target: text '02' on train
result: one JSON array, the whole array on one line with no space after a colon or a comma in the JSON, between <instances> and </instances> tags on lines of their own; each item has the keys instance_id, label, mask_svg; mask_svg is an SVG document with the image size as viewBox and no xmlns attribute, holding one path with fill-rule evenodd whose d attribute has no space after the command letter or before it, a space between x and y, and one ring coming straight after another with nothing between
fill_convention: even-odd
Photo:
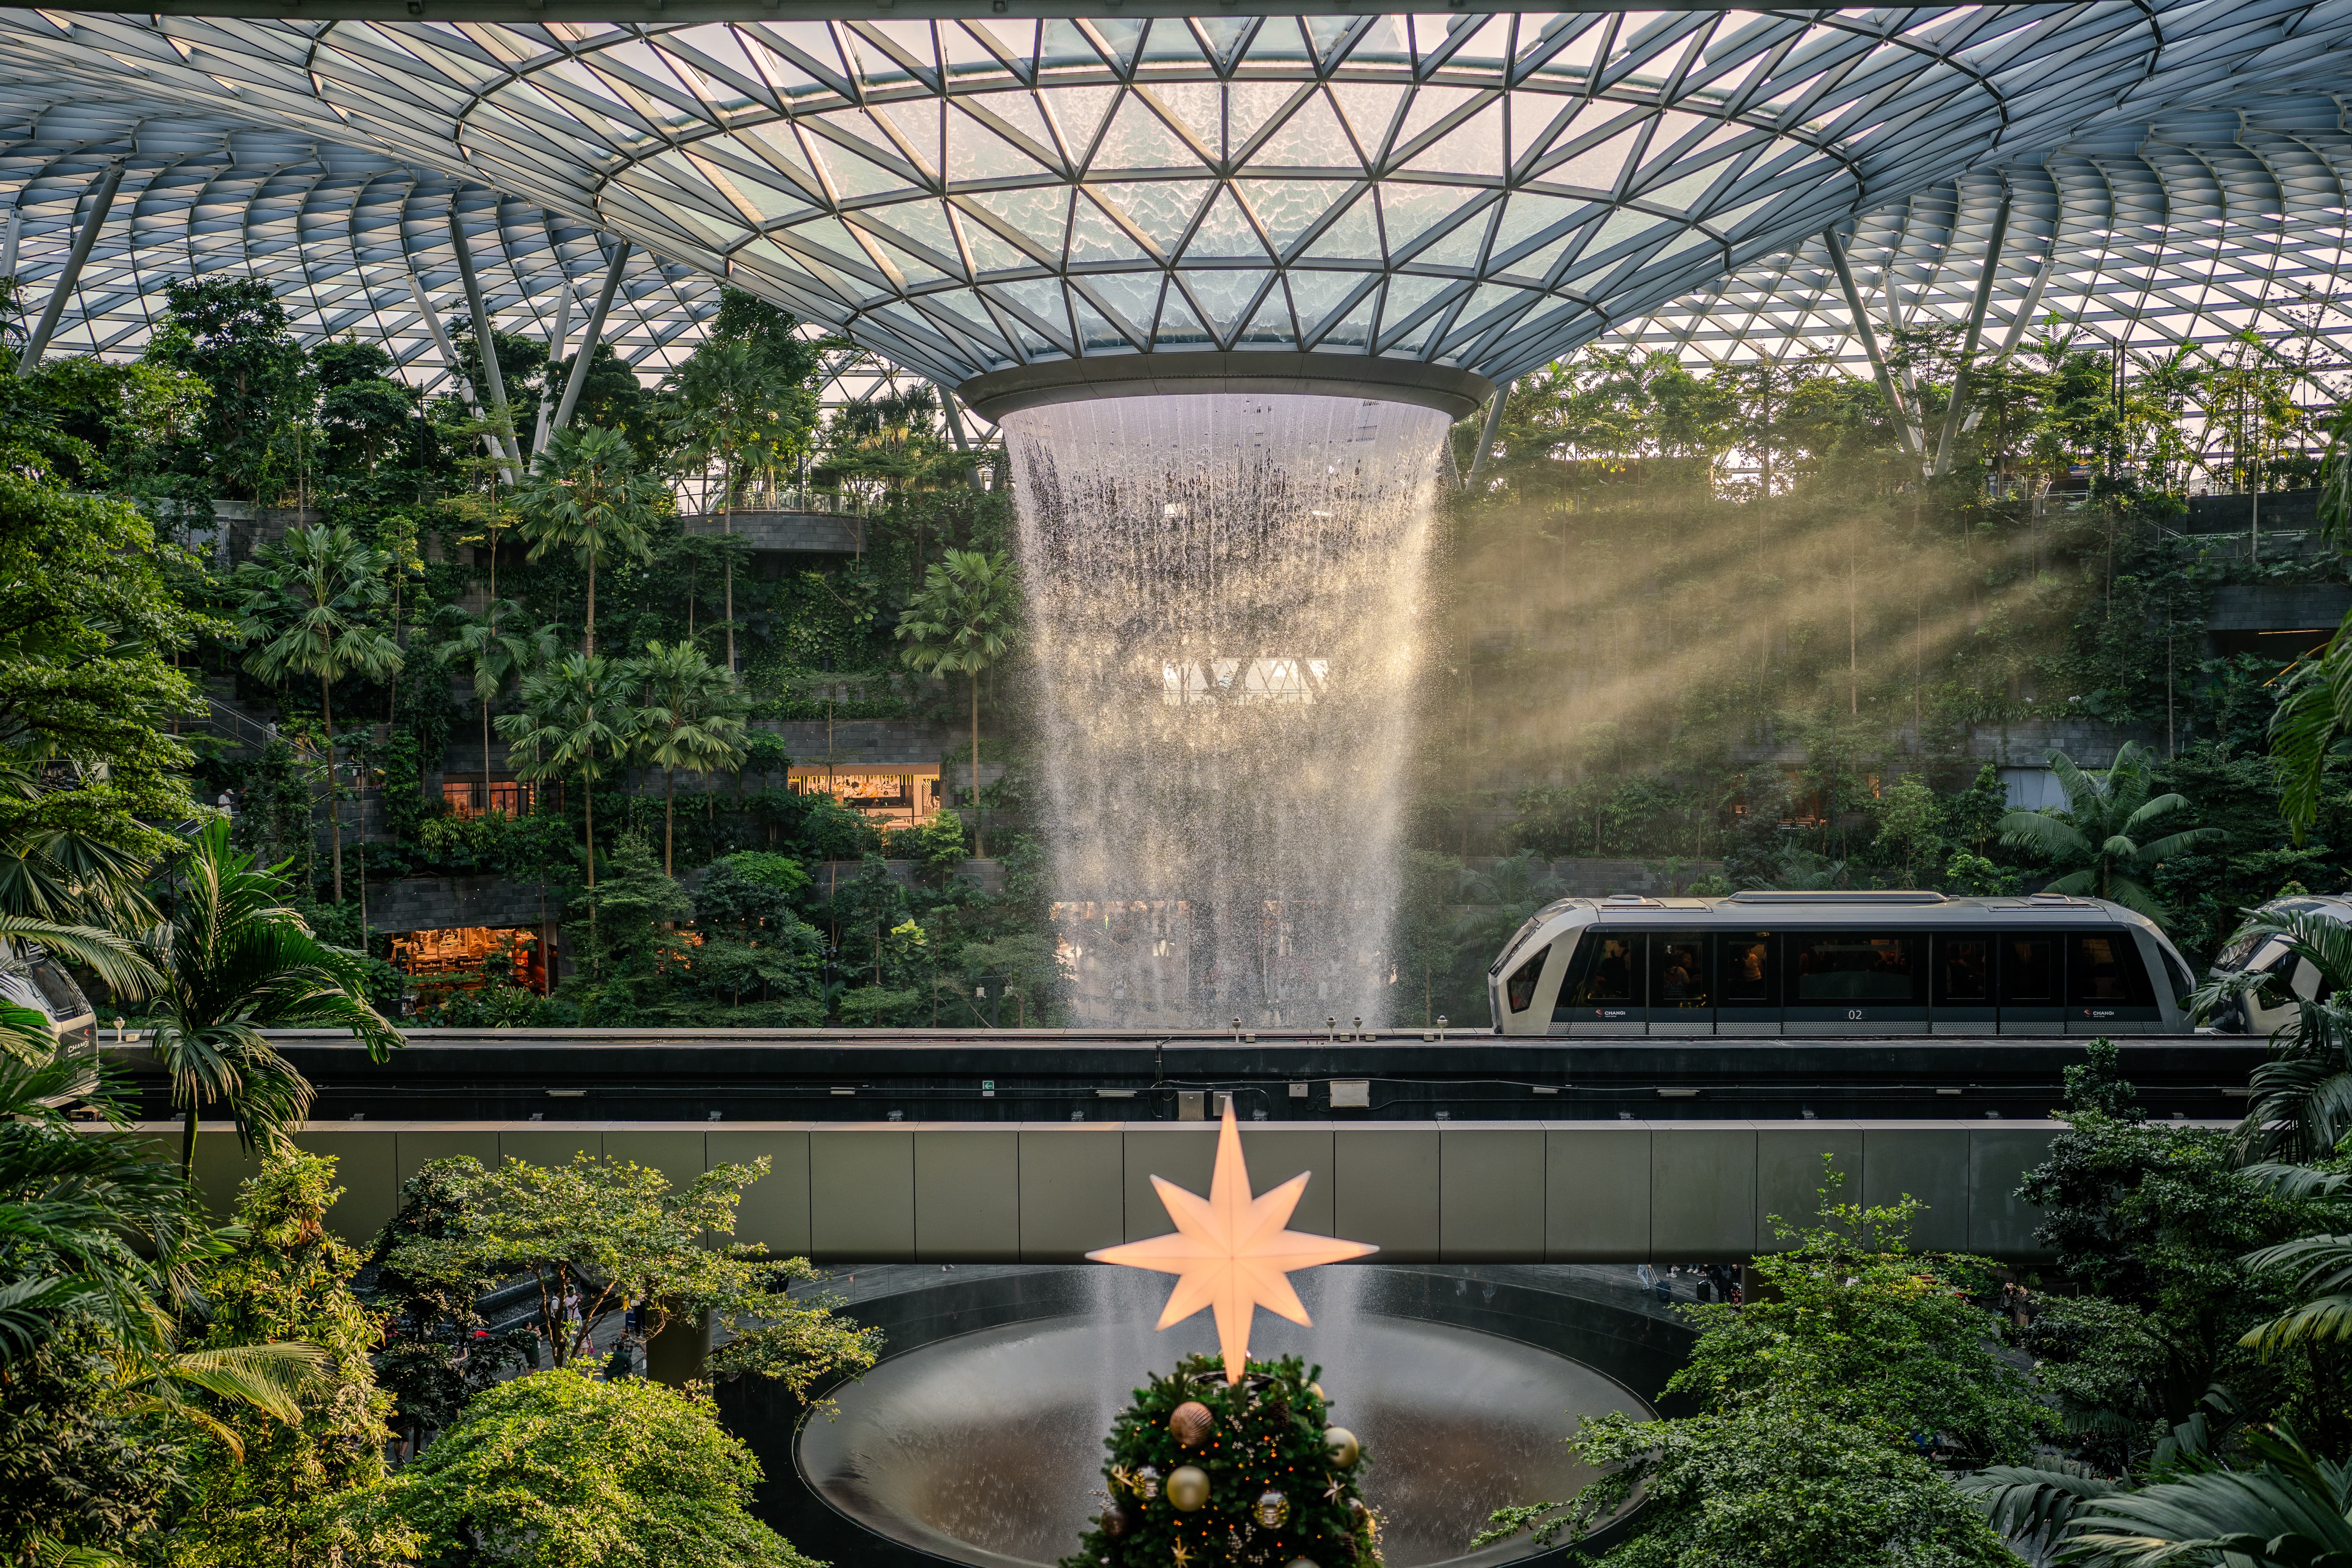
<instances>
[{"instance_id":1,"label":"text '02' on train","mask_svg":"<svg viewBox=\"0 0 2352 1568\"><path fill-rule=\"evenodd\" d=\"M1957 899L1932 892L1745 892L1724 898L1621 896L1557 900L1520 927L1488 973L1490 1001L1499 1033L1515 1036L1860 1035L2115 1035L2189 1033L2193 1026L2181 1004L2192 986L2190 968L2153 921L2113 902L2056 895Z\"/></svg>"}]
</instances>

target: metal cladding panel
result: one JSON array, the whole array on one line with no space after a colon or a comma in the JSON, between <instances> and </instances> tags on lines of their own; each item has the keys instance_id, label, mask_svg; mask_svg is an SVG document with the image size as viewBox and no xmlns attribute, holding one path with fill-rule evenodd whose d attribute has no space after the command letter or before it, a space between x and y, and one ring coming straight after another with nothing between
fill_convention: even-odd
<instances>
[{"instance_id":1,"label":"metal cladding panel","mask_svg":"<svg viewBox=\"0 0 2352 1568\"><path fill-rule=\"evenodd\" d=\"M1546 1131L1544 1258L1549 1261L1643 1261L1652 1258L1652 1131L1647 1123L1550 1123Z\"/></svg>"},{"instance_id":2,"label":"metal cladding panel","mask_svg":"<svg viewBox=\"0 0 2352 1568\"><path fill-rule=\"evenodd\" d=\"M947 1128L918 1127L913 1141L914 1255L919 1261L1010 1262L1021 1260L1021 1133L1014 1128L982 1129L966 1126Z\"/></svg>"},{"instance_id":3,"label":"metal cladding panel","mask_svg":"<svg viewBox=\"0 0 2352 1568\"><path fill-rule=\"evenodd\" d=\"M915 1214L914 1131L909 1128L821 1129L810 1132L810 1255L817 1261L905 1260L914 1258L917 1230Z\"/></svg>"},{"instance_id":4,"label":"metal cladding panel","mask_svg":"<svg viewBox=\"0 0 2352 1568\"><path fill-rule=\"evenodd\" d=\"M1293 1211L1288 1229L1333 1236L1333 1137L1328 1126L1287 1127L1244 1124L1240 1137L1253 1193L1263 1193L1301 1173L1309 1176Z\"/></svg>"},{"instance_id":5,"label":"metal cladding panel","mask_svg":"<svg viewBox=\"0 0 2352 1568\"><path fill-rule=\"evenodd\" d=\"M1892 1206L1910 1196L1925 1205L1915 1222L1910 1243L1916 1249L1960 1251L1969 1247L1969 1130L1958 1127L1928 1127L1865 1122L1863 1126L1863 1164L1860 1202L1871 1206Z\"/></svg>"},{"instance_id":6,"label":"metal cladding panel","mask_svg":"<svg viewBox=\"0 0 2352 1568\"><path fill-rule=\"evenodd\" d=\"M1382 1262L1436 1261L1443 1254L1441 1134L1434 1125L1399 1127L1339 1126L1334 1129L1335 1231L1340 1237L1379 1245Z\"/></svg>"},{"instance_id":7,"label":"metal cladding panel","mask_svg":"<svg viewBox=\"0 0 2352 1568\"><path fill-rule=\"evenodd\" d=\"M1540 1124L1465 1124L1439 1129L1441 1258L1447 1262L1501 1261L1543 1256L1546 1238L1546 1135Z\"/></svg>"},{"instance_id":8,"label":"metal cladding panel","mask_svg":"<svg viewBox=\"0 0 2352 1568\"><path fill-rule=\"evenodd\" d=\"M772 1161L769 1175L744 1191L738 1207L736 1239L764 1244L775 1257L804 1256L812 1250L811 1207L812 1173L809 1132L805 1128L791 1127L748 1131L709 1131L705 1136L706 1159L712 1163L745 1163L764 1155Z\"/></svg>"},{"instance_id":9,"label":"metal cladding panel","mask_svg":"<svg viewBox=\"0 0 2352 1568\"><path fill-rule=\"evenodd\" d=\"M1747 1123L1654 1125L1652 1142L1652 1242L1654 1258L1666 1262L1725 1260L1747 1257L1756 1248L1757 1132Z\"/></svg>"},{"instance_id":10,"label":"metal cladding panel","mask_svg":"<svg viewBox=\"0 0 2352 1568\"><path fill-rule=\"evenodd\" d=\"M1208 1193L1214 1163L1218 1125L1212 1121L1181 1127L1160 1124L1127 1124L1123 1130L1124 1240L1136 1241L1165 1234L1176 1228L1151 1182L1155 1174L1195 1194Z\"/></svg>"},{"instance_id":11,"label":"metal cladding panel","mask_svg":"<svg viewBox=\"0 0 2352 1568\"><path fill-rule=\"evenodd\" d=\"M1759 1129L1757 1135L1755 1244L1757 1252L1782 1251L1787 1245L1780 1239L1771 1222L1774 1217L1801 1227L1815 1225L1825 1183L1823 1156L1831 1156L1831 1170L1846 1180L1843 1188L1829 1195L1832 1202L1854 1202L1864 1163L1864 1138L1860 1129L1845 1122L1817 1121L1796 1128Z\"/></svg>"},{"instance_id":12,"label":"metal cladding panel","mask_svg":"<svg viewBox=\"0 0 2352 1568\"><path fill-rule=\"evenodd\" d=\"M2026 1173L2047 1159L2050 1142L2063 1124L2044 1123L2037 1125L1986 1126L1970 1129L1969 1157L1969 1251L2020 1260L2045 1261L2053 1255L2032 1236L2040 1218L2038 1209L2018 1196L2018 1188Z\"/></svg>"},{"instance_id":13,"label":"metal cladding panel","mask_svg":"<svg viewBox=\"0 0 2352 1568\"><path fill-rule=\"evenodd\" d=\"M328 1224L339 1234L357 1238L371 1236L397 1212L400 1180L394 1138L314 1125L293 1136L294 1144L307 1153L335 1158L334 1181L343 1194L329 1210Z\"/></svg>"},{"instance_id":14,"label":"metal cladding panel","mask_svg":"<svg viewBox=\"0 0 2352 1568\"><path fill-rule=\"evenodd\" d=\"M1118 1123L1088 1123L1068 1129L1024 1127L1019 1131L1019 1230L1023 1262L1067 1262L1079 1260L1087 1252L1124 1241L1124 1136Z\"/></svg>"}]
</instances>

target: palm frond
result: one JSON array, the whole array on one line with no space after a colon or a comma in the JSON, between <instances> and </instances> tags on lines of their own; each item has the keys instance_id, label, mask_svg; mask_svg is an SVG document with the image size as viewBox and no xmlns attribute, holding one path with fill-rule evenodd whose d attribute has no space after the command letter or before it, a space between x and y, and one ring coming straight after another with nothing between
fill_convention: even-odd
<instances>
[{"instance_id":1,"label":"palm frond","mask_svg":"<svg viewBox=\"0 0 2352 1568\"><path fill-rule=\"evenodd\" d=\"M2122 1484L2096 1475L2083 1467L2069 1464L2056 1468L1992 1467L1955 1478L1955 1487L1980 1507L1994 1528L2008 1536L2026 1536L2065 1526L2084 1514L2092 1501L2121 1492Z\"/></svg>"},{"instance_id":2,"label":"palm frond","mask_svg":"<svg viewBox=\"0 0 2352 1568\"><path fill-rule=\"evenodd\" d=\"M2282 784L2281 810L2298 844L2318 813L2326 761L2343 750L2346 738L2352 733L2352 611L2347 613L2329 643L2316 658L2304 658L2280 678L2270 729L2271 752Z\"/></svg>"},{"instance_id":3,"label":"palm frond","mask_svg":"<svg viewBox=\"0 0 2352 1568\"><path fill-rule=\"evenodd\" d=\"M2309 1455L2284 1427L2276 1436L2256 1433L2247 1445L2264 1463L2255 1469L2202 1471L2128 1493L2096 1500L2067 1528L2060 1560L2113 1568L2144 1568L2238 1552L2258 1563L2315 1564L2352 1559L2352 1522L2345 1515L2347 1471L2341 1467Z\"/></svg>"},{"instance_id":4,"label":"palm frond","mask_svg":"<svg viewBox=\"0 0 2352 1568\"><path fill-rule=\"evenodd\" d=\"M121 997L133 998L145 995L161 982L161 974L131 942L116 932L89 926L68 925L16 915L0 914L0 937L35 942L53 953L90 969Z\"/></svg>"},{"instance_id":5,"label":"palm frond","mask_svg":"<svg viewBox=\"0 0 2352 1568\"><path fill-rule=\"evenodd\" d=\"M2247 1166L2239 1171L2239 1177L2266 1195L2288 1201L2336 1197L2352 1188L2352 1173L2329 1173L2299 1164L2263 1162Z\"/></svg>"},{"instance_id":6,"label":"palm frond","mask_svg":"<svg viewBox=\"0 0 2352 1568\"><path fill-rule=\"evenodd\" d=\"M2037 812L2011 811L2000 818L1998 825L2003 843L2013 847L2032 848L2056 858L2093 854L2092 841L2074 825Z\"/></svg>"},{"instance_id":7,"label":"palm frond","mask_svg":"<svg viewBox=\"0 0 2352 1568\"><path fill-rule=\"evenodd\" d=\"M155 1368L157 1381L188 1384L216 1395L247 1404L289 1425L300 1422L300 1396L315 1384L320 1371L330 1360L329 1352L316 1345L294 1341L179 1352Z\"/></svg>"}]
</instances>

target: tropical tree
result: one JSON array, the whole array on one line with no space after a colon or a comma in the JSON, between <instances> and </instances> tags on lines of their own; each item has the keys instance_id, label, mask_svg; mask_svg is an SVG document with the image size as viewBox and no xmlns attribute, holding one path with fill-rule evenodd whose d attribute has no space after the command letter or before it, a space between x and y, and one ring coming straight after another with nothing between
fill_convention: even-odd
<instances>
[{"instance_id":1,"label":"tropical tree","mask_svg":"<svg viewBox=\"0 0 2352 1568\"><path fill-rule=\"evenodd\" d=\"M2272 751L2284 776L2281 808L2298 843L2320 810L2326 763L2352 743L2352 612L2348 612L2318 658L2300 660L2281 678L2270 731ZM2321 465L2316 501L2322 542L2339 552L2352 549L2352 401L2346 402L2329 426L2329 445Z\"/></svg>"},{"instance_id":2,"label":"tropical tree","mask_svg":"<svg viewBox=\"0 0 2352 1568\"><path fill-rule=\"evenodd\" d=\"M981 674L1010 655L1020 641L1019 587L1009 556L976 551L950 551L929 571L923 590L908 604L895 634L908 644L900 654L906 663L920 672L945 677L961 672L969 678L971 696L971 799L975 811L974 855L985 855L979 825L980 764L979 693Z\"/></svg>"},{"instance_id":3,"label":"tropical tree","mask_svg":"<svg viewBox=\"0 0 2352 1568\"><path fill-rule=\"evenodd\" d=\"M649 534L665 492L656 478L639 471L634 451L620 432L594 426L572 426L553 434L541 461L517 497L524 533L531 542L530 558L535 560L556 549L570 549L588 573L582 655L594 657L597 573L607 558L650 560Z\"/></svg>"},{"instance_id":4,"label":"tropical tree","mask_svg":"<svg viewBox=\"0 0 2352 1568\"><path fill-rule=\"evenodd\" d=\"M141 941L142 954L163 979L146 1011L153 1057L171 1079L173 1103L185 1111L181 1167L191 1169L202 1110L215 1102L225 1104L245 1145L273 1145L305 1119L314 1092L308 1079L268 1042L264 1030L299 1028L345 1030L378 1061L405 1040L366 998L362 956L322 942L288 902L284 867L259 868L250 854L233 848L227 822L217 819L204 826L164 869L166 918Z\"/></svg>"},{"instance_id":5,"label":"tropical tree","mask_svg":"<svg viewBox=\"0 0 2352 1568\"><path fill-rule=\"evenodd\" d=\"M640 756L665 771L663 874L673 874L674 779L680 767L701 775L733 765L743 753L747 703L730 673L711 665L700 647L687 642L667 645L648 643L646 657L625 666L635 705L630 720Z\"/></svg>"},{"instance_id":6,"label":"tropical tree","mask_svg":"<svg viewBox=\"0 0 2352 1568\"><path fill-rule=\"evenodd\" d=\"M272 682L301 675L319 680L327 741L334 900L342 901L342 872L332 700L334 681L352 672L381 679L397 671L404 660L395 639L373 624L372 617L390 598L386 553L359 541L348 528L298 528L237 572L236 585L241 594L239 632L261 645L246 658L248 669Z\"/></svg>"},{"instance_id":7,"label":"tropical tree","mask_svg":"<svg viewBox=\"0 0 2352 1568\"><path fill-rule=\"evenodd\" d=\"M509 681L558 657L556 628L549 625L529 626L520 605L493 598L478 616L456 603L443 606L436 618L446 637L434 649L437 659L467 669L480 710L483 755L482 805L487 811L490 799L491 706Z\"/></svg>"},{"instance_id":8,"label":"tropical tree","mask_svg":"<svg viewBox=\"0 0 2352 1568\"><path fill-rule=\"evenodd\" d=\"M595 781L627 756L634 736L625 671L599 656L573 653L527 676L520 689L523 711L499 715L495 727L507 741L519 774L526 779L576 778L582 783L593 946L594 918L595 859L593 791Z\"/></svg>"},{"instance_id":9,"label":"tropical tree","mask_svg":"<svg viewBox=\"0 0 2352 1568\"><path fill-rule=\"evenodd\" d=\"M119 1083L92 1061L64 1057L53 1047L37 1061L0 1054L0 1562L118 1564L111 1549L158 1526L177 1479L173 1445L186 1434L227 1430L207 1395L292 1421L320 1353L304 1342L273 1342L180 1349L179 1324L203 1309L205 1266L226 1253L228 1243L204 1224L200 1197L183 1174L134 1136L93 1137L74 1126L69 1109L91 1110L122 1133L131 1113L118 1097ZM10 1019L16 1028L46 1032L46 1021L37 1014Z\"/></svg>"},{"instance_id":10,"label":"tropical tree","mask_svg":"<svg viewBox=\"0 0 2352 1568\"><path fill-rule=\"evenodd\" d=\"M2169 917L2145 880L2165 858L2221 836L2221 828L2180 827L2151 840L2146 833L2189 806L2186 798L2175 792L2153 796L2153 758L2137 741L2121 746L2110 769L2097 773L2084 771L2054 748L2047 753L2050 767L2069 797L2063 811L2008 813L1999 824L2004 844L2036 850L2056 862L2060 871L2044 890L2116 901L2162 923Z\"/></svg>"},{"instance_id":11,"label":"tropical tree","mask_svg":"<svg viewBox=\"0 0 2352 1568\"><path fill-rule=\"evenodd\" d=\"M663 412L683 463L703 470L715 461L721 468L721 508L723 531L732 534L732 514L750 473L773 469L805 449L816 413L816 399L794 373L798 366L780 361L749 340L709 342L689 357L665 381ZM725 606L728 670L736 668L731 554L726 562Z\"/></svg>"}]
</instances>

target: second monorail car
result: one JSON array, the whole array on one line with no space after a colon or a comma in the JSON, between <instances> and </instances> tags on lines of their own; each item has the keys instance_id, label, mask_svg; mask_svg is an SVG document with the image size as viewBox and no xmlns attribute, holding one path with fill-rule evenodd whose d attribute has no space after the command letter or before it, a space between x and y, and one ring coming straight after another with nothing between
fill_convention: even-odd
<instances>
[{"instance_id":1,"label":"second monorail car","mask_svg":"<svg viewBox=\"0 0 2352 1568\"><path fill-rule=\"evenodd\" d=\"M1543 908L1522 926L1490 969L1488 982L1496 1031L1507 1036L2126 1035L2190 1033L2182 1002L2193 985L2189 968L2152 921L2112 902L2055 895L1956 899L1931 892L1747 892L1727 897L1566 899Z\"/></svg>"}]
</instances>

